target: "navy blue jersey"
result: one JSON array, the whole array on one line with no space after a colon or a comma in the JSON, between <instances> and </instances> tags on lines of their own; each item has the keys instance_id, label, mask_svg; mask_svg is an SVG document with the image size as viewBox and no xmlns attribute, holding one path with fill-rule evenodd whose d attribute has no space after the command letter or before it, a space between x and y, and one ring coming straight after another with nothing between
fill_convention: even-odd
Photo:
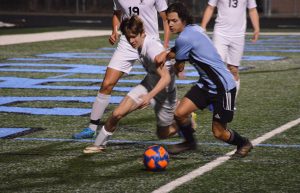
<instances>
[{"instance_id":1,"label":"navy blue jersey","mask_svg":"<svg viewBox=\"0 0 300 193\"><path fill-rule=\"evenodd\" d=\"M176 61L185 61L189 60L191 64L195 67L199 74L198 86L203 89L208 90L208 92L216 94L216 93L221 92L228 91L236 87L236 84L233 76L222 61L221 58L216 49L213 45L209 37L205 33L201 27L197 25L187 25L184 29L179 35L175 42L176 57Z\"/></svg>"}]
</instances>

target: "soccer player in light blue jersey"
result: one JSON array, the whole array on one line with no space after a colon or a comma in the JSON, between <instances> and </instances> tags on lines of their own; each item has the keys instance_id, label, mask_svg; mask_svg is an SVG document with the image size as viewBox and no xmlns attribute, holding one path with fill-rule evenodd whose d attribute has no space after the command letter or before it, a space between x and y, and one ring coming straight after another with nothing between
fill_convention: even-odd
<instances>
[{"instance_id":1,"label":"soccer player in light blue jersey","mask_svg":"<svg viewBox=\"0 0 300 193\"><path fill-rule=\"evenodd\" d=\"M175 118L184 137L185 141L181 143L170 146L168 150L170 154L177 154L187 150L196 149L196 141L194 137L190 119L190 114L198 109L204 110L208 105L212 104L214 108L212 120L212 131L215 137L227 143L238 146L235 155L241 157L245 157L253 147L250 141L246 138L241 136L235 131L228 128L227 123L231 122L233 118L236 89L235 81L233 76L223 63L220 56L209 38L201 27L192 23L192 18L185 6L181 3L170 4L167 10L167 18L171 33L179 34L175 41L175 46L169 51L162 52L159 57L162 63L167 58L175 57L176 62L175 67L178 73L184 69L184 62L189 61L195 67L199 74L199 80L186 94L181 100L175 111Z\"/></svg>"}]
</instances>

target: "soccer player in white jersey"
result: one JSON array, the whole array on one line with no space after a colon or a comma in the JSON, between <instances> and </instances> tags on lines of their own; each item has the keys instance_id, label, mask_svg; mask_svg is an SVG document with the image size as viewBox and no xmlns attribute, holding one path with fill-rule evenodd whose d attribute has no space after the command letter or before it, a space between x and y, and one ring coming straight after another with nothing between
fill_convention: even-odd
<instances>
[{"instance_id":1,"label":"soccer player in white jersey","mask_svg":"<svg viewBox=\"0 0 300 193\"><path fill-rule=\"evenodd\" d=\"M137 109L141 109L146 107L151 103L154 108L157 122L157 134L159 138L166 138L176 133L177 133L177 126L174 120L174 111L176 107L176 98L175 75L173 67L170 62L161 63L157 61L157 56L166 49L157 39L145 34L142 20L137 16L133 16L124 20L121 25L121 30L133 48L137 49L140 57L140 60L147 73L143 80L127 94L116 109L112 113L98 134L94 144L85 148L83 153L98 153L105 149L105 146L109 138L115 130L117 124L120 120L131 112Z\"/></svg>"},{"instance_id":2,"label":"soccer player in white jersey","mask_svg":"<svg viewBox=\"0 0 300 193\"><path fill-rule=\"evenodd\" d=\"M254 31L253 34L252 42L256 42L258 39L260 30L259 23L259 16L256 8L257 6L255 0L209 0L202 19L201 26L206 30L207 25L211 18L214 12L215 7L217 7L217 17L215 21L214 29L213 34L213 40L214 44L218 51L221 56L222 60L227 64L228 68L234 76L236 82L237 88L237 94L240 87L239 67L242 56L243 56L245 40L245 33L247 25L246 23L247 9L248 8L250 17Z\"/></svg>"},{"instance_id":3,"label":"soccer player in white jersey","mask_svg":"<svg viewBox=\"0 0 300 193\"><path fill-rule=\"evenodd\" d=\"M111 59L106 71L101 87L95 100L92 106L92 108L89 127L84 129L80 132L73 135L72 137L76 139L91 138L95 136L98 125L100 125L100 121L109 103L112 90L124 73L127 74L131 71L134 62L139 58L137 50L135 49L129 44L124 35L121 35L118 45ZM118 30L121 21L133 15L138 15L143 20L145 27L145 32L149 37L153 37L159 40L158 21L158 12L162 19L164 28L164 47L168 48L169 38L169 29L167 24L165 11L167 8L166 0L114 0L114 11L112 19L112 33L109 39L109 41L112 45L116 43L119 37Z\"/></svg>"},{"instance_id":4,"label":"soccer player in white jersey","mask_svg":"<svg viewBox=\"0 0 300 193\"><path fill-rule=\"evenodd\" d=\"M235 131L228 128L226 124L232 121L234 112L233 110L235 101L236 85L233 76L224 64L210 39L201 27L192 23L192 18L187 9L182 3L174 3L169 6L166 13L171 33L179 34L175 41L175 47L171 49L172 51L168 53L167 51L163 52L158 56L159 60L164 61L164 58L175 57L176 62L175 67L178 72L183 71L185 61L189 61L195 67L199 74L199 80L186 94L181 100L175 111L175 119L185 139L182 143L176 144L168 148L168 153L175 154L196 148L196 141L193 135L193 131L189 117L191 113L199 109L204 110L208 105L213 104L212 130L215 137L229 144L236 145L237 149L234 155L242 157L246 156L253 147L250 141L246 138L241 136Z\"/></svg>"}]
</instances>

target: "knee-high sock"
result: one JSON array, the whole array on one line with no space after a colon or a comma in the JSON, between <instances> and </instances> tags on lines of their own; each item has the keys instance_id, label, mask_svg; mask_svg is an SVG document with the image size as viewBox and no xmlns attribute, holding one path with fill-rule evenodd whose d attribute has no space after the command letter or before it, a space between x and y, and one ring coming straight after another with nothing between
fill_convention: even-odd
<instances>
[{"instance_id":1,"label":"knee-high sock","mask_svg":"<svg viewBox=\"0 0 300 193\"><path fill-rule=\"evenodd\" d=\"M111 137L113 133L106 131L104 126L103 125L99 133L96 138L95 143L94 141L94 145L99 146L105 146L107 143L110 137L110 135Z\"/></svg>"},{"instance_id":2,"label":"knee-high sock","mask_svg":"<svg viewBox=\"0 0 300 193\"><path fill-rule=\"evenodd\" d=\"M108 105L110 100L111 95L107 95L99 93L98 94L93 104L91 113L90 118L91 121L90 122L89 126L92 130L96 131L98 124L104 113L104 112Z\"/></svg>"}]
</instances>

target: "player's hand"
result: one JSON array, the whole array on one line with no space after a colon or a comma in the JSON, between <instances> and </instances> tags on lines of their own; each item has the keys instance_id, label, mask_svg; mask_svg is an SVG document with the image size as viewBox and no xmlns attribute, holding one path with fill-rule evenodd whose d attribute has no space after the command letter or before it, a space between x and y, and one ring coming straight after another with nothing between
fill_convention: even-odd
<instances>
[{"instance_id":1,"label":"player's hand","mask_svg":"<svg viewBox=\"0 0 300 193\"><path fill-rule=\"evenodd\" d=\"M252 39L251 38L252 43L254 43L258 40L259 36L259 31L254 31Z\"/></svg>"},{"instance_id":2,"label":"player's hand","mask_svg":"<svg viewBox=\"0 0 300 193\"><path fill-rule=\"evenodd\" d=\"M141 102L139 108L139 109L143 109L147 108L150 104L150 102L152 98L150 97L148 96L150 95L141 95L139 98Z\"/></svg>"},{"instance_id":3,"label":"player's hand","mask_svg":"<svg viewBox=\"0 0 300 193\"><path fill-rule=\"evenodd\" d=\"M176 73L176 74L178 78L179 79L183 79L181 80L185 79L185 71L183 71Z\"/></svg>"},{"instance_id":4,"label":"player's hand","mask_svg":"<svg viewBox=\"0 0 300 193\"><path fill-rule=\"evenodd\" d=\"M111 45L114 45L117 41L119 38L119 33L118 32L114 32L114 34L113 32L109 38L109 41Z\"/></svg>"}]
</instances>

